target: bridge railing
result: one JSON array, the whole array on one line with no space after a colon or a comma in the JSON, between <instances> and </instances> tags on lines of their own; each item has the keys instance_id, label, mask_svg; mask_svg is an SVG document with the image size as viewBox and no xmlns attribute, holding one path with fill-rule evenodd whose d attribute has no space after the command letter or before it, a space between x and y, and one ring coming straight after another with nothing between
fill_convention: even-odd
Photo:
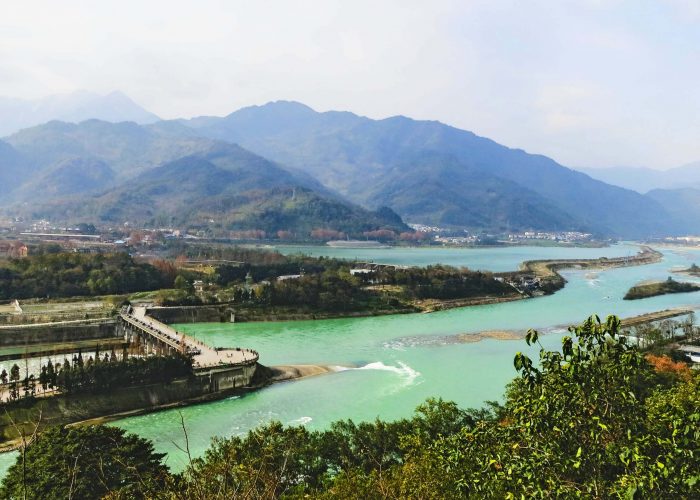
<instances>
[{"instance_id":1,"label":"bridge railing","mask_svg":"<svg viewBox=\"0 0 700 500\"><path fill-rule=\"evenodd\" d=\"M121 318L128 323L161 341L173 348L179 351L182 350L182 344L180 339L174 338L166 334L135 318L129 314L120 314Z\"/></svg>"}]
</instances>

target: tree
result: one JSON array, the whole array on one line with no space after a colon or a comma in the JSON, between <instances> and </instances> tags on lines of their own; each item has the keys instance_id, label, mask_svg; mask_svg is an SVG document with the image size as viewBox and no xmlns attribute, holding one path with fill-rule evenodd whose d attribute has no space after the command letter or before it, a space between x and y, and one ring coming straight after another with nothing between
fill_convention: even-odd
<instances>
[{"instance_id":1,"label":"tree","mask_svg":"<svg viewBox=\"0 0 700 500\"><path fill-rule=\"evenodd\" d=\"M115 427L92 426L75 428L54 428L40 435L26 450L25 463L28 473L23 481L21 457L10 468L0 487L0 497L9 499L32 498L62 498L99 499L108 494L118 494L120 498L147 498L149 491L162 488L167 478L167 469L162 463L163 454L155 453L152 443Z\"/></svg>"},{"instance_id":2,"label":"tree","mask_svg":"<svg viewBox=\"0 0 700 500\"><path fill-rule=\"evenodd\" d=\"M182 290L189 291L191 287L191 285L186 278L181 275L179 275L174 279L174 284L175 288Z\"/></svg>"},{"instance_id":3,"label":"tree","mask_svg":"<svg viewBox=\"0 0 700 500\"><path fill-rule=\"evenodd\" d=\"M10 398L15 400L19 398L19 388L18 384L20 379L20 370L19 366L15 363L11 368L10 373Z\"/></svg>"},{"instance_id":4,"label":"tree","mask_svg":"<svg viewBox=\"0 0 700 500\"><path fill-rule=\"evenodd\" d=\"M522 352L515 355L514 364L520 375L509 387L505 404L497 423L479 422L473 429L465 428L433 447L425 447L407 460L395 485L399 498L419 483L451 497L489 497L512 498L570 497L687 498L697 496L700 432L700 395L697 375L684 385L673 385L669 391L638 350L619 335L620 320L611 315L604 323L595 316L569 331L574 335L563 337L561 351L548 351L541 347L538 365ZM657 401L667 401L677 391L681 391L672 410ZM537 331L529 331L526 339L529 344L539 344ZM437 480L430 480L434 471L441 471Z\"/></svg>"},{"instance_id":5,"label":"tree","mask_svg":"<svg viewBox=\"0 0 700 500\"><path fill-rule=\"evenodd\" d=\"M48 386L51 390L56 386L56 369L53 364L50 358L46 367L46 373Z\"/></svg>"},{"instance_id":6,"label":"tree","mask_svg":"<svg viewBox=\"0 0 700 500\"><path fill-rule=\"evenodd\" d=\"M42 366L41 369L39 378L39 382L41 387L44 392L48 389L49 380L47 366Z\"/></svg>"}]
</instances>

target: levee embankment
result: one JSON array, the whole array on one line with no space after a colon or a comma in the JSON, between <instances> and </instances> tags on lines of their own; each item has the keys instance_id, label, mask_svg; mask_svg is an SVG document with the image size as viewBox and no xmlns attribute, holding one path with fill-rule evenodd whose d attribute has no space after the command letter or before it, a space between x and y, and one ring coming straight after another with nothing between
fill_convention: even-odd
<instances>
[{"instance_id":1,"label":"levee embankment","mask_svg":"<svg viewBox=\"0 0 700 500\"><path fill-rule=\"evenodd\" d=\"M651 264L660 261L662 257L661 253L647 246L641 246L641 251L632 256L626 257L618 257L612 258L602 257L595 259L564 259L542 260L531 260L523 262L520 267L520 271L534 273L542 277L550 277L556 275L558 270L570 268L593 269L601 269Z\"/></svg>"},{"instance_id":2,"label":"levee embankment","mask_svg":"<svg viewBox=\"0 0 700 500\"><path fill-rule=\"evenodd\" d=\"M497 275L511 278L515 276L532 276L541 280L542 286L546 293L552 293L564 287L566 281L558 271L566 269L605 269L653 264L660 261L663 255L649 246L641 246L639 252L633 256L612 258L602 257L595 259L568 259L534 260L524 261L517 272L511 273L498 273Z\"/></svg>"},{"instance_id":3,"label":"levee embankment","mask_svg":"<svg viewBox=\"0 0 700 500\"><path fill-rule=\"evenodd\" d=\"M178 379L165 383L115 389L105 393L62 394L22 401L6 406L4 412L0 414L0 452L10 451L19 444L20 431L30 436L38 423L39 430L58 425L85 425L103 423L131 416L209 402L254 391L273 383L292 380L332 372L330 367L315 365L292 365L268 367L257 364L247 367L247 373L241 373L248 385L218 391L215 383L208 379L195 376Z\"/></svg>"},{"instance_id":4,"label":"levee embankment","mask_svg":"<svg viewBox=\"0 0 700 500\"><path fill-rule=\"evenodd\" d=\"M362 317L421 312L420 308L407 306L403 308L377 309L357 311L331 312L308 310L296 307L273 306L257 307L246 305L235 305L231 303L195 306L154 306L148 308L148 315L166 324L183 323L234 322L300 321L305 320L330 319L342 317Z\"/></svg>"},{"instance_id":5,"label":"levee embankment","mask_svg":"<svg viewBox=\"0 0 700 500\"><path fill-rule=\"evenodd\" d=\"M115 320L109 319L99 319L95 320L80 320L55 323L0 326L0 347L19 346L33 344L46 344L50 343L61 344L87 340L110 339L120 337L115 327Z\"/></svg>"}]
</instances>

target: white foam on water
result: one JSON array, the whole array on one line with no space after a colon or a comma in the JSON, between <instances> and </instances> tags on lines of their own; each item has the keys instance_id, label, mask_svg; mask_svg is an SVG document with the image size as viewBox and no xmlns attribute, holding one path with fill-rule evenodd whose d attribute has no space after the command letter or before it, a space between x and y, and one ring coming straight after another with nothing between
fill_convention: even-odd
<instances>
[{"instance_id":1,"label":"white foam on water","mask_svg":"<svg viewBox=\"0 0 700 500\"><path fill-rule=\"evenodd\" d=\"M336 372L341 372L351 370L355 368L346 366L338 365L331 365L328 367L331 371Z\"/></svg>"},{"instance_id":2,"label":"white foam on water","mask_svg":"<svg viewBox=\"0 0 700 500\"><path fill-rule=\"evenodd\" d=\"M407 386L416 381L414 380L422 374L401 361L398 361L398 366L387 365L379 361L377 362L373 362L356 369L359 370L378 370L391 372L395 373L405 379Z\"/></svg>"}]
</instances>

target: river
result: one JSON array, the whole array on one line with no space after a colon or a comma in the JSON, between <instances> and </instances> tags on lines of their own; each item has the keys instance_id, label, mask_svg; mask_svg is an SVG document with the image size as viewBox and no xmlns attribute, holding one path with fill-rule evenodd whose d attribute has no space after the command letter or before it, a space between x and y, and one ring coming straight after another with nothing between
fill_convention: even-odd
<instances>
[{"instance_id":1,"label":"river","mask_svg":"<svg viewBox=\"0 0 700 500\"><path fill-rule=\"evenodd\" d=\"M536 358L537 349L528 349L523 340L486 339L476 342L458 343L456 335L491 330L523 331L532 326L547 334L540 338L546 347L557 348L568 324L579 322L594 312L602 317L613 312L623 317L674 307L700 308L700 293L669 295L634 301L621 300L628 288L641 280L667 279L671 268L689 267L694 261L700 263L700 250L659 249L665 255L659 264L597 271L563 271L568 283L564 289L551 296L507 303L455 309L436 313L296 322L175 325L181 330L215 346L243 346L258 350L263 364L318 364L339 366L337 372L301 380L281 383L246 396L124 419L113 424L152 440L157 450L168 453L168 465L179 471L186 463L186 455L177 448L185 446L179 415L185 420L192 455L201 455L215 436L234 436L271 420L319 429L338 419L368 420L376 418L393 419L409 416L424 399L433 396L456 401L463 407L481 407L485 401L502 399L505 384L515 376L512 362L515 351L526 351ZM358 249L303 247L304 253L406 265L441 263L495 271L513 270L526 259L614 257L632 255L639 250L635 245L621 244L606 248L517 247L478 249L438 249L428 248ZM0 472L14 459L14 454L0 455ZM299 252L300 247L282 247L285 253Z\"/></svg>"}]
</instances>

